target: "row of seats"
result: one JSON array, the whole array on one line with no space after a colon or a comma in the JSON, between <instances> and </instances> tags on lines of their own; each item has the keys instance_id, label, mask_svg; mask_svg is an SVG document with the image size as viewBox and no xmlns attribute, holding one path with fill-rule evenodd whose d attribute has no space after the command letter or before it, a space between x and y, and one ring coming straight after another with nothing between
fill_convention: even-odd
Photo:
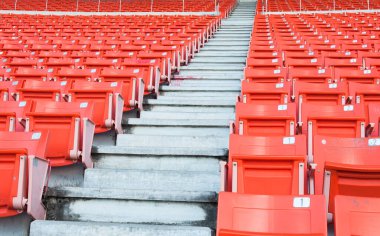
<instances>
[{"instance_id":1,"label":"row of seats","mask_svg":"<svg viewBox=\"0 0 380 236\"><path fill-rule=\"evenodd\" d=\"M269 39L259 35L283 30L268 19L277 18L285 21L290 16L267 16L257 15L245 72L245 78L242 82L242 93L236 105L236 120L231 125L228 161L222 174L222 191L219 196L217 235L229 236L268 235L327 235L327 223L335 223L335 235L377 235L380 231L375 222L380 212L369 208L369 204L379 205L380 201L380 161L377 157L380 147L378 128L380 119L378 71L374 68L366 69L341 66L337 67L309 66L306 52L300 58L299 66L291 65L293 49L283 50L284 40L276 35ZM281 55L277 59L284 64L272 67L274 58L265 59L258 56L274 54ZM302 35L302 30L289 24L288 30L284 30L284 36L293 31L295 35ZM257 50L259 42L272 41L270 50ZM336 53L358 55L358 49L347 49ZM265 30L256 24L261 19L268 26ZM257 57L258 65L250 64L250 59ZM344 62L344 57L335 59L339 63ZM299 15L300 20L309 16ZM360 35L360 31L352 37ZM326 56L325 63L330 60Z\"/></svg>"},{"instance_id":2,"label":"row of seats","mask_svg":"<svg viewBox=\"0 0 380 236\"><path fill-rule=\"evenodd\" d=\"M355 0L347 0L349 1L341 0L329 1L325 0L319 1L305 0L301 1L295 0L283 1L279 0L267 1L269 2L262 1L258 1L258 10L261 12L267 12L265 11L274 12L281 12L304 11L314 11L349 10L359 10L380 9L380 1L376 0L367 1Z\"/></svg>"},{"instance_id":3,"label":"row of seats","mask_svg":"<svg viewBox=\"0 0 380 236\"><path fill-rule=\"evenodd\" d=\"M123 112L142 108L143 95L158 95L158 85L170 82L173 73L178 72L180 65L186 64L220 26L221 16L171 16L107 17L91 16L87 17L55 16L2 15L0 19L0 55L1 59L0 100L0 175L2 182L0 186L0 217L11 217L25 212L35 219L44 219L46 214L41 195L46 191L50 168L67 166L80 162L87 168L92 168L91 148L95 134L111 131L119 133L123 132L121 124ZM236 1L229 1L229 8L233 8Z\"/></svg>"},{"instance_id":4,"label":"row of seats","mask_svg":"<svg viewBox=\"0 0 380 236\"><path fill-rule=\"evenodd\" d=\"M123 0L119 1L95 0L51 0L47 1L33 0L4 0L0 2L0 8L3 10L17 10L40 11L52 11L75 12L77 11L82 12L120 12L120 10L123 12L180 12L184 11L187 12L208 12L215 11L215 0L209 0L200 1L194 0L185 0L184 2L181 0L155 0L151 1L143 0ZM225 0L221 0L219 3L219 9L222 14L231 10L231 1Z\"/></svg>"}]
</instances>

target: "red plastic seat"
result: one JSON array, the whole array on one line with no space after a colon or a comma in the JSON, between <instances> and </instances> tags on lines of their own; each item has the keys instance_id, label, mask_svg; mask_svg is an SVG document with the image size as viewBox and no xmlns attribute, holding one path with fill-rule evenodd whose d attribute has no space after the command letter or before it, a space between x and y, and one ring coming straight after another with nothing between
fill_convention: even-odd
<instances>
[{"instance_id":1,"label":"red plastic seat","mask_svg":"<svg viewBox=\"0 0 380 236\"><path fill-rule=\"evenodd\" d=\"M244 73L245 80L254 82L269 83L282 83L286 81L287 77L287 73L286 69L272 69L252 68L245 68Z\"/></svg>"},{"instance_id":2,"label":"red plastic seat","mask_svg":"<svg viewBox=\"0 0 380 236\"><path fill-rule=\"evenodd\" d=\"M247 58L247 62L246 63L247 67L252 68L259 68L274 69L278 69L284 66L281 58L267 59L261 59L251 58Z\"/></svg>"},{"instance_id":3,"label":"red plastic seat","mask_svg":"<svg viewBox=\"0 0 380 236\"><path fill-rule=\"evenodd\" d=\"M378 222L379 217L380 219L380 199L378 198L356 197L339 195L335 197L335 214L334 221L335 231L335 235L380 235L380 228ZM347 225L349 221L349 228Z\"/></svg>"},{"instance_id":4,"label":"red plastic seat","mask_svg":"<svg viewBox=\"0 0 380 236\"><path fill-rule=\"evenodd\" d=\"M306 58L301 59L287 58L285 61L285 66L292 68L319 68L323 67L323 61L319 58L315 57L310 59L309 58L305 59Z\"/></svg>"},{"instance_id":5,"label":"red plastic seat","mask_svg":"<svg viewBox=\"0 0 380 236\"><path fill-rule=\"evenodd\" d=\"M48 171L49 166L48 162L44 159L47 145L48 133L42 132L0 132L0 173L1 177L0 194L0 218L8 217L18 215L25 211L35 219L45 219L46 211L42 202L43 188L47 185Z\"/></svg>"},{"instance_id":6,"label":"red plastic seat","mask_svg":"<svg viewBox=\"0 0 380 236\"><path fill-rule=\"evenodd\" d=\"M133 71L137 69L141 71L137 72L142 74L141 75L145 85L145 94L148 94L154 91L157 95L159 91L160 76L161 78L159 67L158 61L157 61L153 59L151 60L125 59L121 64L122 68L125 69L129 69Z\"/></svg>"},{"instance_id":7,"label":"red plastic seat","mask_svg":"<svg viewBox=\"0 0 380 236\"><path fill-rule=\"evenodd\" d=\"M330 58L326 58L325 61L325 65L326 67L330 67L336 69L336 68L355 69L360 69L362 66L362 62L359 60L355 58L341 59L343 58L338 59Z\"/></svg>"},{"instance_id":8,"label":"red plastic seat","mask_svg":"<svg viewBox=\"0 0 380 236\"><path fill-rule=\"evenodd\" d=\"M33 103L31 111L26 113L25 128L26 132L31 132L41 131L49 133L46 150L46 157L50 162L50 166L64 166L73 164L81 160L87 168L93 168L93 163L91 157L92 140L94 135L95 125L90 119L93 115L94 104L87 102L60 102L40 101Z\"/></svg>"},{"instance_id":9,"label":"red plastic seat","mask_svg":"<svg viewBox=\"0 0 380 236\"><path fill-rule=\"evenodd\" d=\"M240 99L243 103L247 103L252 104L252 103L261 104L285 104L289 102L290 98L290 93L291 87L289 82L281 83L268 83L248 82L248 80L244 80L242 83L242 95Z\"/></svg>"},{"instance_id":10,"label":"red plastic seat","mask_svg":"<svg viewBox=\"0 0 380 236\"><path fill-rule=\"evenodd\" d=\"M98 77L98 70L96 69L82 69L66 68L62 68L55 74L54 79L58 78L62 80L86 80L91 81Z\"/></svg>"},{"instance_id":11,"label":"red plastic seat","mask_svg":"<svg viewBox=\"0 0 380 236\"><path fill-rule=\"evenodd\" d=\"M380 159L377 157L380 150L380 139L360 138L341 138L321 136L314 137L314 162L313 177L314 181L311 181L311 189L315 189L315 194L325 194L328 206L328 212L334 214L334 208L335 196L340 195L366 197L380 197Z\"/></svg>"},{"instance_id":12,"label":"red plastic seat","mask_svg":"<svg viewBox=\"0 0 380 236\"><path fill-rule=\"evenodd\" d=\"M349 85L349 91L350 99L351 99L353 103L360 104L366 104L364 105L373 104L379 104L380 102L380 84L367 84L350 82Z\"/></svg>"},{"instance_id":13,"label":"red plastic seat","mask_svg":"<svg viewBox=\"0 0 380 236\"><path fill-rule=\"evenodd\" d=\"M25 81L20 81L17 87L15 95L15 101L34 100L41 100L58 101L62 101L67 88L67 81L49 81L27 80L23 80Z\"/></svg>"},{"instance_id":14,"label":"red plastic seat","mask_svg":"<svg viewBox=\"0 0 380 236\"><path fill-rule=\"evenodd\" d=\"M287 104L269 104L265 105L261 104L253 104L237 103L236 108L236 121L235 125L236 133L240 135L257 136L290 136L294 135L295 131L296 115L296 105L291 103Z\"/></svg>"},{"instance_id":15,"label":"red plastic seat","mask_svg":"<svg viewBox=\"0 0 380 236\"><path fill-rule=\"evenodd\" d=\"M137 108L141 110L142 108L142 103L144 92L145 87L144 82L142 78L144 75L144 71L137 69L130 69L130 68L122 70L109 68L104 68L99 76L101 81L108 82L119 82L122 86L122 90L121 94L123 97L125 102L124 105L124 110L129 110Z\"/></svg>"},{"instance_id":16,"label":"red plastic seat","mask_svg":"<svg viewBox=\"0 0 380 236\"><path fill-rule=\"evenodd\" d=\"M25 119L25 114L31 110L31 101L8 101L4 102L0 101L0 131L7 131L14 132L12 131L23 132L24 130L24 126L22 126L20 122L24 119Z\"/></svg>"},{"instance_id":17,"label":"red plastic seat","mask_svg":"<svg viewBox=\"0 0 380 236\"><path fill-rule=\"evenodd\" d=\"M330 83L334 81L333 78L332 70L328 68L324 69L312 68L289 68L289 80L295 81L294 80L298 81L316 83Z\"/></svg>"},{"instance_id":18,"label":"red plastic seat","mask_svg":"<svg viewBox=\"0 0 380 236\"><path fill-rule=\"evenodd\" d=\"M369 69L370 70L351 69L343 68L345 69L338 68L340 69L335 69L335 77L338 81L345 82L369 83L372 84L377 83L375 84L380 84L380 74L378 71Z\"/></svg>"},{"instance_id":19,"label":"red plastic seat","mask_svg":"<svg viewBox=\"0 0 380 236\"><path fill-rule=\"evenodd\" d=\"M327 236L326 211L325 197L320 195L308 196L282 196L260 195L255 195L221 192L219 195L219 199L217 230L217 236L311 236Z\"/></svg>"},{"instance_id":20,"label":"red plastic seat","mask_svg":"<svg viewBox=\"0 0 380 236\"><path fill-rule=\"evenodd\" d=\"M122 84L115 82L96 82L74 81L71 86L68 92L68 102L86 102L90 101L94 103L94 109L92 119L96 127L95 132L98 133L105 132L113 128L119 133L122 133L121 121L122 117L124 104L124 100L121 95L122 91Z\"/></svg>"},{"instance_id":21,"label":"red plastic seat","mask_svg":"<svg viewBox=\"0 0 380 236\"><path fill-rule=\"evenodd\" d=\"M303 195L305 192L306 162L307 158L306 145L306 136L301 136L283 137L279 136L255 137L232 134L230 137L230 145L228 171L228 188L233 192L252 194L286 195L288 194Z\"/></svg>"},{"instance_id":22,"label":"red plastic seat","mask_svg":"<svg viewBox=\"0 0 380 236\"><path fill-rule=\"evenodd\" d=\"M16 79L19 80L33 79L36 80L48 80L51 78L51 74L52 74L54 70L52 69L37 69L25 67L18 67L10 74L10 78L14 80Z\"/></svg>"}]
</instances>

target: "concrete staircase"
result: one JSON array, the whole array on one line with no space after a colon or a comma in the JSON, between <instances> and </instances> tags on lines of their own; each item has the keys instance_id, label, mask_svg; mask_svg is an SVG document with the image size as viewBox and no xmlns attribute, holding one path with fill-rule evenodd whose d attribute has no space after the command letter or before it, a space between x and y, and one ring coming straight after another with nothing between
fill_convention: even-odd
<instances>
[{"instance_id":1,"label":"concrete staircase","mask_svg":"<svg viewBox=\"0 0 380 236\"><path fill-rule=\"evenodd\" d=\"M219 171L219 161L227 159L228 145L229 121L234 119L234 109L236 97L240 91L240 80L242 79L255 10L255 2L240 3L229 19L224 20L220 29L189 65L181 68L180 74L175 75L170 85L161 87L159 99L146 99L144 109L140 118L130 118L124 121L125 134L117 135L116 145L98 145L93 148L93 157L95 161L95 168L85 170L83 181L77 181L81 186L63 187L56 187L49 190L47 199L48 221L34 221L31 225L30 236L48 235L72 236L77 235L86 236L101 235L176 236L199 235L210 236L215 234L217 206L217 196L220 186Z\"/></svg>"}]
</instances>

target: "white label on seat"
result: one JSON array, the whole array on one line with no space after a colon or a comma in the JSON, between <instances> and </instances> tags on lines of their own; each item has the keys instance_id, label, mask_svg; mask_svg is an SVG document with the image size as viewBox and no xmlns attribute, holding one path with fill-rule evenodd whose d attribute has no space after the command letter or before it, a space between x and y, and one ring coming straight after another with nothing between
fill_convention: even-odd
<instances>
[{"instance_id":1,"label":"white label on seat","mask_svg":"<svg viewBox=\"0 0 380 236\"><path fill-rule=\"evenodd\" d=\"M329 84L329 88L332 89L336 89L337 88L337 84L333 83L334 84Z\"/></svg>"},{"instance_id":2,"label":"white label on seat","mask_svg":"<svg viewBox=\"0 0 380 236\"><path fill-rule=\"evenodd\" d=\"M276 88L283 88L284 86L284 84L282 83L277 83L276 86Z\"/></svg>"},{"instance_id":3,"label":"white label on seat","mask_svg":"<svg viewBox=\"0 0 380 236\"><path fill-rule=\"evenodd\" d=\"M286 145L294 144L295 142L295 137L283 137L283 144Z\"/></svg>"},{"instance_id":4,"label":"white label on seat","mask_svg":"<svg viewBox=\"0 0 380 236\"><path fill-rule=\"evenodd\" d=\"M287 105L278 105L278 109L279 111L286 110L287 110Z\"/></svg>"},{"instance_id":5,"label":"white label on seat","mask_svg":"<svg viewBox=\"0 0 380 236\"><path fill-rule=\"evenodd\" d=\"M331 45L330 48L336 48L336 45Z\"/></svg>"},{"instance_id":6,"label":"white label on seat","mask_svg":"<svg viewBox=\"0 0 380 236\"><path fill-rule=\"evenodd\" d=\"M43 59L39 59L38 62L43 62Z\"/></svg>"},{"instance_id":7,"label":"white label on seat","mask_svg":"<svg viewBox=\"0 0 380 236\"><path fill-rule=\"evenodd\" d=\"M133 73L139 73L139 69L135 69L134 68Z\"/></svg>"},{"instance_id":8,"label":"white label on seat","mask_svg":"<svg viewBox=\"0 0 380 236\"><path fill-rule=\"evenodd\" d=\"M300 43L300 40L296 40L296 43Z\"/></svg>"},{"instance_id":9,"label":"white label on seat","mask_svg":"<svg viewBox=\"0 0 380 236\"><path fill-rule=\"evenodd\" d=\"M322 36L318 36L318 39L322 39L323 37ZM314 34L315 34L315 33L314 32Z\"/></svg>"},{"instance_id":10,"label":"white label on seat","mask_svg":"<svg viewBox=\"0 0 380 236\"><path fill-rule=\"evenodd\" d=\"M315 54L313 53L315 52L310 51L309 53L308 51L308 55L310 55L310 56Z\"/></svg>"},{"instance_id":11,"label":"white label on seat","mask_svg":"<svg viewBox=\"0 0 380 236\"><path fill-rule=\"evenodd\" d=\"M363 44L362 47L363 48L367 48L367 44Z\"/></svg>"},{"instance_id":12,"label":"white label on seat","mask_svg":"<svg viewBox=\"0 0 380 236\"><path fill-rule=\"evenodd\" d=\"M351 41L354 43L356 43L359 42L355 39Z\"/></svg>"},{"instance_id":13,"label":"white label on seat","mask_svg":"<svg viewBox=\"0 0 380 236\"><path fill-rule=\"evenodd\" d=\"M380 146L380 138L374 138L372 139L368 139L368 146Z\"/></svg>"},{"instance_id":14,"label":"white label on seat","mask_svg":"<svg viewBox=\"0 0 380 236\"><path fill-rule=\"evenodd\" d=\"M80 59L75 59L74 62L76 63L80 62Z\"/></svg>"},{"instance_id":15,"label":"white label on seat","mask_svg":"<svg viewBox=\"0 0 380 236\"><path fill-rule=\"evenodd\" d=\"M113 59L112 62L113 63L117 63L118 60L117 59Z\"/></svg>"},{"instance_id":16,"label":"white label on seat","mask_svg":"<svg viewBox=\"0 0 380 236\"><path fill-rule=\"evenodd\" d=\"M1 61L6 62L7 62L7 59L4 59Z\"/></svg>"},{"instance_id":17,"label":"white label on seat","mask_svg":"<svg viewBox=\"0 0 380 236\"><path fill-rule=\"evenodd\" d=\"M87 108L88 104L88 102L84 102L80 103L80 108Z\"/></svg>"},{"instance_id":18,"label":"white label on seat","mask_svg":"<svg viewBox=\"0 0 380 236\"><path fill-rule=\"evenodd\" d=\"M278 61L278 59L272 59L272 63L277 63Z\"/></svg>"},{"instance_id":19,"label":"white label on seat","mask_svg":"<svg viewBox=\"0 0 380 236\"><path fill-rule=\"evenodd\" d=\"M151 60L150 63L155 63L155 60Z\"/></svg>"},{"instance_id":20,"label":"white label on seat","mask_svg":"<svg viewBox=\"0 0 380 236\"><path fill-rule=\"evenodd\" d=\"M141 47L145 49L147 47L144 45Z\"/></svg>"},{"instance_id":21,"label":"white label on seat","mask_svg":"<svg viewBox=\"0 0 380 236\"><path fill-rule=\"evenodd\" d=\"M6 71L7 73L11 72L11 69L9 67Z\"/></svg>"},{"instance_id":22,"label":"white label on seat","mask_svg":"<svg viewBox=\"0 0 380 236\"><path fill-rule=\"evenodd\" d=\"M96 52L95 55L100 55L100 52Z\"/></svg>"},{"instance_id":23,"label":"white label on seat","mask_svg":"<svg viewBox=\"0 0 380 236\"><path fill-rule=\"evenodd\" d=\"M113 82L109 85L112 87L116 87L118 83L117 82Z\"/></svg>"},{"instance_id":24,"label":"white label on seat","mask_svg":"<svg viewBox=\"0 0 380 236\"><path fill-rule=\"evenodd\" d=\"M61 81L60 85L62 86L66 86L67 85L67 81Z\"/></svg>"},{"instance_id":25,"label":"white label on seat","mask_svg":"<svg viewBox=\"0 0 380 236\"><path fill-rule=\"evenodd\" d=\"M325 69L319 69L318 72L318 74L324 74L326 72Z\"/></svg>"},{"instance_id":26,"label":"white label on seat","mask_svg":"<svg viewBox=\"0 0 380 236\"><path fill-rule=\"evenodd\" d=\"M273 41L269 41L269 44L273 44Z\"/></svg>"},{"instance_id":27,"label":"white label on seat","mask_svg":"<svg viewBox=\"0 0 380 236\"><path fill-rule=\"evenodd\" d=\"M305 45L300 45L299 48L302 48L300 49L304 48Z\"/></svg>"},{"instance_id":28,"label":"white label on seat","mask_svg":"<svg viewBox=\"0 0 380 236\"><path fill-rule=\"evenodd\" d=\"M329 40L325 40L324 43L329 43L330 41Z\"/></svg>"},{"instance_id":29,"label":"white label on seat","mask_svg":"<svg viewBox=\"0 0 380 236\"><path fill-rule=\"evenodd\" d=\"M377 37L375 35L371 35L370 38L373 39Z\"/></svg>"},{"instance_id":30,"label":"white label on seat","mask_svg":"<svg viewBox=\"0 0 380 236\"><path fill-rule=\"evenodd\" d=\"M279 69L275 69L277 70L274 70L274 74L280 74L280 70Z\"/></svg>"},{"instance_id":31,"label":"white label on seat","mask_svg":"<svg viewBox=\"0 0 380 236\"><path fill-rule=\"evenodd\" d=\"M274 47L274 45L272 45L268 48L273 49Z\"/></svg>"},{"instance_id":32,"label":"white label on seat","mask_svg":"<svg viewBox=\"0 0 380 236\"><path fill-rule=\"evenodd\" d=\"M166 56L168 54L165 52L161 54L164 56Z\"/></svg>"},{"instance_id":33,"label":"white label on seat","mask_svg":"<svg viewBox=\"0 0 380 236\"><path fill-rule=\"evenodd\" d=\"M350 59L350 63L356 63L358 61L354 58L352 59Z\"/></svg>"},{"instance_id":34,"label":"white label on seat","mask_svg":"<svg viewBox=\"0 0 380 236\"><path fill-rule=\"evenodd\" d=\"M354 110L354 106L352 105L345 105L344 107L344 111L353 111Z\"/></svg>"},{"instance_id":35,"label":"white label on seat","mask_svg":"<svg viewBox=\"0 0 380 236\"><path fill-rule=\"evenodd\" d=\"M312 60L311 58L311 63L316 63L317 61L317 59L313 58Z\"/></svg>"},{"instance_id":36,"label":"white label on seat","mask_svg":"<svg viewBox=\"0 0 380 236\"><path fill-rule=\"evenodd\" d=\"M49 70L48 68L48 73L52 73L53 71L53 69L51 67Z\"/></svg>"},{"instance_id":37,"label":"white label on seat","mask_svg":"<svg viewBox=\"0 0 380 236\"><path fill-rule=\"evenodd\" d=\"M348 56L352 54L351 53L350 51L346 51L348 52L344 52L346 53L344 54Z\"/></svg>"},{"instance_id":38,"label":"white label on seat","mask_svg":"<svg viewBox=\"0 0 380 236\"><path fill-rule=\"evenodd\" d=\"M96 69L90 69L92 70L89 72L94 73L96 72Z\"/></svg>"},{"instance_id":39,"label":"white label on seat","mask_svg":"<svg viewBox=\"0 0 380 236\"><path fill-rule=\"evenodd\" d=\"M14 86L18 85L18 81L12 81L12 86Z\"/></svg>"},{"instance_id":40,"label":"white label on seat","mask_svg":"<svg viewBox=\"0 0 380 236\"><path fill-rule=\"evenodd\" d=\"M116 48L116 45L112 45L111 47L112 49Z\"/></svg>"},{"instance_id":41,"label":"white label on seat","mask_svg":"<svg viewBox=\"0 0 380 236\"><path fill-rule=\"evenodd\" d=\"M273 52L272 54L273 56L277 56L279 54L277 52Z\"/></svg>"},{"instance_id":42,"label":"white label on seat","mask_svg":"<svg viewBox=\"0 0 380 236\"><path fill-rule=\"evenodd\" d=\"M133 56L133 54L135 53L131 52L127 55L132 56Z\"/></svg>"},{"instance_id":43,"label":"white label on seat","mask_svg":"<svg viewBox=\"0 0 380 236\"><path fill-rule=\"evenodd\" d=\"M176 49L176 46L172 46L172 49Z\"/></svg>"},{"instance_id":44,"label":"white label on seat","mask_svg":"<svg viewBox=\"0 0 380 236\"><path fill-rule=\"evenodd\" d=\"M295 197L293 200L293 207L296 208L309 208L310 206L310 198L308 197Z\"/></svg>"},{"instance_id":45,"label":"white label on seat","mask_svg":"<svg viewBox=\"0 0 380 236\"><path fill-rule=\"evenodd\" d=\"M23 101L19 102L19 107L25 107L26 105L26 101Z\"/></svg>"},{"instance_id":46,"label":"white label on seat","mask_svg":"<svg viewBox=\"0 0 380 236\"><path fill-rule=\"evenodd\" d=\"M39 133L33 133L31 139L34 140L39 140L41 136L41 133L37 132Z\"/></svg>"},{"instance_id":47,"label":"white label on seat","mask_svg":"<svg viewBox=\"0 0 380 236\"><path fill-rule=\"evenodd\" d=\"M365 75L366 74L371 74L371 70L369 69L363 71Z\"/></svg>"}]
</instances>

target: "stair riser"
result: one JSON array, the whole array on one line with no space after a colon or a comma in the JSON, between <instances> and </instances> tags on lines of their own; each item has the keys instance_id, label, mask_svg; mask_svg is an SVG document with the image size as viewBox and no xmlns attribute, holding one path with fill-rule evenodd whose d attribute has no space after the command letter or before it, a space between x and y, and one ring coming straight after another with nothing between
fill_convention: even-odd
<instances>
[{"instance_id":1,"label":"stair riser","mask_svg":"<svg viewBox=\"0 0 380 236\"><path fill-rule=\"evenodd\" d=\"M216 204L210 203L190 203L170 202L148 201L121 200L91 199L82 200L78 199L60 199L50 198L48 201L48 220L78 221L99 222L124 223L155 224L202 226L215 228L216 210Z\"/></svg>"},{"instance_id":2,"label":"stair riser","mask_svg":"<svg viewBox=\"0 0 380 236\"><path fill-rule=\"evenodd\" d=\"M183 135L188 136L224 136L229 135L229 129L227 128L209 128L179 127L163 127L141 126L133 126L125 129L124 128L124 133L130 134L145 135L168 135L179 136Z\"/></svg>"}]
</instances>

